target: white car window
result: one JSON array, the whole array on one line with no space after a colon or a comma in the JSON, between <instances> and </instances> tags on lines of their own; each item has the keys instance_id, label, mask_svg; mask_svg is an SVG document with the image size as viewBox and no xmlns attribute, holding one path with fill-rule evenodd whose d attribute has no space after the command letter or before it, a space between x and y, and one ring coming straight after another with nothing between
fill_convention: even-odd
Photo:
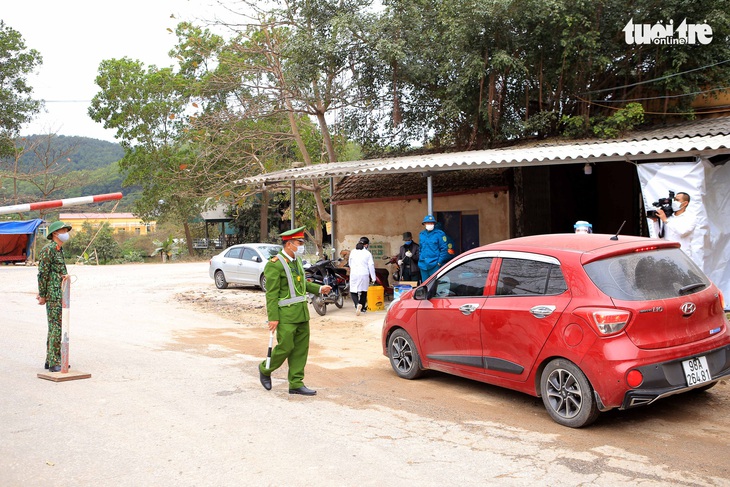
<instances>
[{"instance_id":1,"label":"white car window","mask_svg":"<svg viewBox=\"0 0 730 487\"><path fill-rule=\"evenodd\" d=\"M246 261L256 261L259 256L257 252L254 250L250 248L244 248L243 251L242 259Z\"/></svg>"},{"instance_id":2,"label":"white car window","mask_svg":"<svg viewBox=\"0 0 730 487\"><path fill-rule=\"evenodd\" d=\"M240 258L242 248L238 247L239 248L232 248L227 251L224 257L229 258Z\"/></svg>"}]
</instances>

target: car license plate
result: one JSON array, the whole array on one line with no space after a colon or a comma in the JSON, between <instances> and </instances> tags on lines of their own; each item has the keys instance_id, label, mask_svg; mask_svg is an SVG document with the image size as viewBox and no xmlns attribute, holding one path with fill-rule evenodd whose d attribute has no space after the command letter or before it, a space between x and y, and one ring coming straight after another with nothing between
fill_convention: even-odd
<instances>
[{"instance_id":1,"label":"car license plate","mask_svg":"<svg viewBox=\"0 0 730 487\"><path fill-rule=\"evenodd\" d=\"M691 386L708 382L712 380L705 355L688 360L682 361L682 365L684 370L686 381L688 386Z\"/></svg>"}]
</instances>

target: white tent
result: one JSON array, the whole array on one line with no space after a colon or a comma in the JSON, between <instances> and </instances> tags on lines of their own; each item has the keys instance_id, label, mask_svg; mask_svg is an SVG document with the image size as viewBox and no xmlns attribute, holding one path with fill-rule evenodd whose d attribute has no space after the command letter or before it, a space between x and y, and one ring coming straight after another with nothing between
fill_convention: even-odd
<instances>
[{"instance_id":1,"label":"white tent","mask_svg":"<svg viewBox=\"0 0 730 487\"><path fill-rule=\"evenodd\" d=\"M666 198L669 191L688 193L692 199L687 211L692 213L696 220L696 225L691 243L693 259L722 291L726 299L730 301L730 269L727 264L730 259L730 164L725 164L716 166L704 158L698 158L693 162L657 162L638 164L637 169L644 199L645 207L650 208L652 203L660 198ZM649 225L651 236L656 238L654 225Z\"/></svg>"}]
</instances>

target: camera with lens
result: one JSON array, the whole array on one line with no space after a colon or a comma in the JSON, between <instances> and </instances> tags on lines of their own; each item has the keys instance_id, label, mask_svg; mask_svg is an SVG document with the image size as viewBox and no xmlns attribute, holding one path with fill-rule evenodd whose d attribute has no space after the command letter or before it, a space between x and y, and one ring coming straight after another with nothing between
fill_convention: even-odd
<instances>
[{"instance_id":1,"label":"camera with lens","mask_svg":"<svg viewBox=\"0 0 730 487\"><path fill-rule=\"evenodd\" d=\"M646 213L648 218L658 218L655 210L660 209L665 213L666 217L670 217L673 213L672 205L675 195L674 191L669 191L669 198L661 198L657 201L653 202L652 205L655 209L649 209Z\"/></svg>"}]
</instances>

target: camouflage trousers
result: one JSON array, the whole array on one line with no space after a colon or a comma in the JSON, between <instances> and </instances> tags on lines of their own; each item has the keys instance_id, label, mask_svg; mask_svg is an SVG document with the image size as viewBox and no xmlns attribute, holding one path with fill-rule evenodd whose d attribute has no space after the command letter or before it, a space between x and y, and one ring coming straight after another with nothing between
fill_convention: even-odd
<instances>
[{"instance_id":1,"label":"camouflage trousers","mask_svg":"<svg viewBox=\"0 0 730 487\"><path fill-rule=\"evenodd\" d=\"M48 364L49 368L56 366L60 366L61 362L61 344L62 322L62 305L60 300L56 302L46 302L47 319L48 323L47 350L46 360Z\"/></svg>"}]
</instances>

